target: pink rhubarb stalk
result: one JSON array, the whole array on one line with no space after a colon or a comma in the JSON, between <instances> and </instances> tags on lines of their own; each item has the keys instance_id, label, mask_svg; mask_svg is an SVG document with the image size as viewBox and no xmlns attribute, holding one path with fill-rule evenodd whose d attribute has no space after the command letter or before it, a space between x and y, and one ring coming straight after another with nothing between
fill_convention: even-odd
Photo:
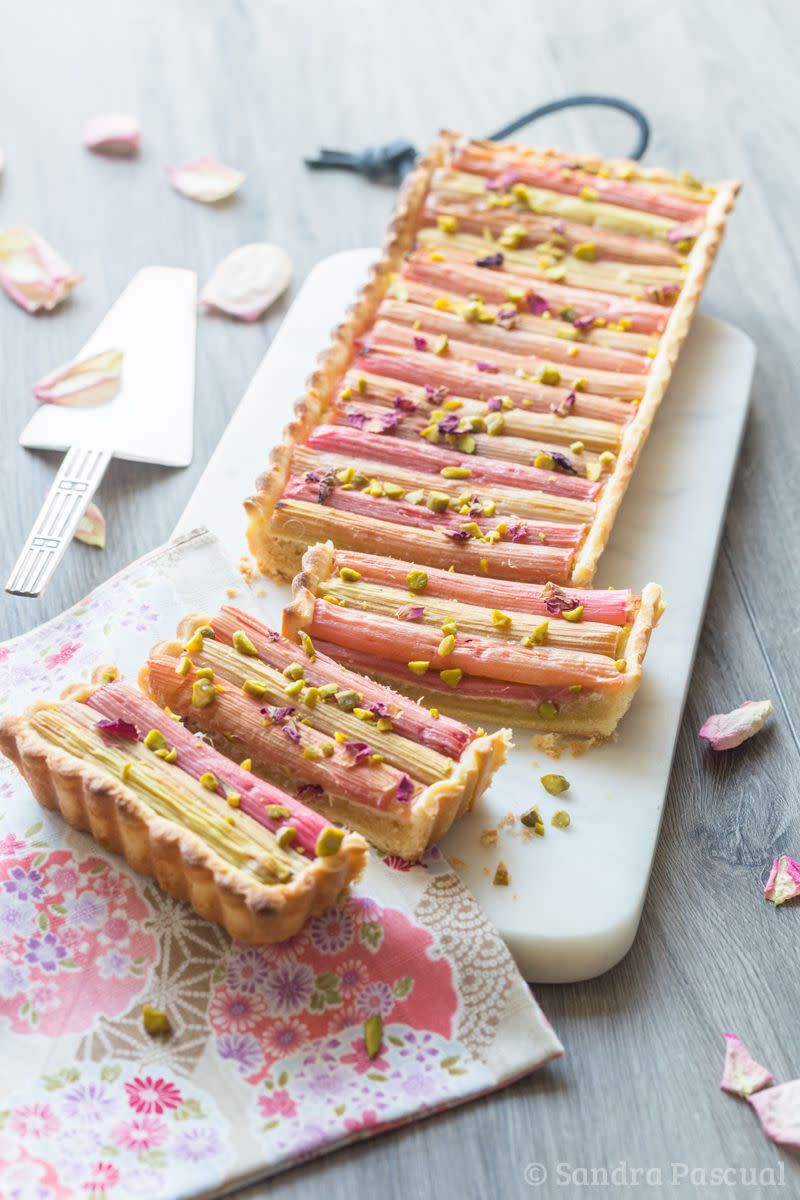
<instances>
[{"instance_id":1,"label":"pink rhubarb stalk","mask_svg":"<svg viewBox=\"0 0 800 1200\"><path fill-rule=\"evenodd\" d=\"M610 590L581 589L569 587L566 594L584 609L583 620L623 626L633 620L639 599L628 589ZM337 550L334 559L334 573L346 567L357 570L365 582L404 589L412 565L388 557ZM485 606L487 602L486 582L476 577L431 568L427 570L427 584L418 603L423 603L425 595ZM542 586L497 580L492 580L491 602L503 611L518 611L555 619L548 611L542 598Z\"/></svg>"},{"instance_id":2,"label":"pink rhubarb stalk","mask_svg":"<svg viewBox=\"0 0 800 1200\"><path fill-rule=\"evenodd\" d=\"M312 686L322 686L326 683L335 683L343 690L354 690L361 694L366 704L385 704L393 710L398 707L402 710L391 717L394 732L458 761L465 748L475 737L474 731L462 722L442 716L435 721L425 707L398 695L388 688L344 668L317 648L316 660L305 664L305 677ZM212 621L212 627L221 641L231 645L233 633L242 629L252 639L262 661L280 671L298 658L298 647L275 634L253 616L230 606L224 606Z\"/></svg>"},{"instance_id":3,"label":"pink rhubarb stalk","mask_svg":"<svg viewBox=\"0 0 800 1200\"><path fill-rule=\"evenodd\" d=\"M221 782L220 795L232 791L240 794L240 810L274 833L287 821L283 818L269 818L267 806L280 806L289 809L291 823L297 830L297 843L314 858L317 838L328 822L298 800L242 768L196 737L186 728L166 715L154 702L124 683L116 682L98 687L85 702L105 718L126 720L135 725L140 741L153 729L161 732L169 747L178 751L176 766L196 780L209 771Z\"/></svg>"}]
</instances>

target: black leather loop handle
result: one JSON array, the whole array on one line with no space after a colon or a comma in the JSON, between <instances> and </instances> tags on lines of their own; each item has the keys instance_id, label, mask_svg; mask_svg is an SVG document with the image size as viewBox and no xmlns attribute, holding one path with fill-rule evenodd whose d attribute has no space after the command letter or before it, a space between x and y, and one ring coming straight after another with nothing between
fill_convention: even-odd
<instances>
[{"instance_id":1,"label":"black leather loop handle","mask_svg":"<svg viewBox=\"0 0 800 1200\"><path fill-rule=\"evenodd\" d=\"M356 172L370 179L402 179L412 167L418 155L416 148L409 142L398 140L383 146L370 147L359 153L326 149L321 149L318 158L304 160L312 169L344 169ZM490 140L502 140L539 119L557 112L576 107L606 107L622 112L630 117L638 126L638 139L633 150L628 157L637 161L643 156L649 142L650 128L646 117L637 106L620 98L589 94L565 97L537 107L489 135Z\"/></svg>"}]
</instances>

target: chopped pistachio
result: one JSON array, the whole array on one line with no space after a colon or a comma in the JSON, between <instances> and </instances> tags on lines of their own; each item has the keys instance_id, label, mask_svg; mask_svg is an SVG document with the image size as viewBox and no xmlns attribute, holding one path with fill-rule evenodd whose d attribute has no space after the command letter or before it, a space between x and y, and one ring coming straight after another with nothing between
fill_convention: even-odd
<instances>
[{"instance_id":1,"label":"chopped pistachio","mask_svg":"<svg viewBox=\"0 0 800 1200\"><path fill-rule=\"evenodd\" d=\"M449 342L448 338L446 334L443 334L439 336L434 344L434 353L441 356L447 353Z\"/></svg>"},{"instance_id":2,"label":"chopped pistachio","mask_svg":"<svg viewBox=\"0 0 800 1200\"><path fill-rule=\"evenodd\" d=\"M216 690L211 682L206 679L198 679L193 683L192 690L192 706L199 708L203 708L209 706L216 698Z\"/></svg>"},{"instance_id":3,"label":"chopped pistachio","mask_svg":"<svg viewBox=\"0 0 800 1200\"><path fill-rule=\"evenodd\" d=\"M170 764L176 762L178 757L177 750L176 748L168 749L165 747L154 750L155 756Z\"/></svg>"},{"instance_id":4,"label":"chopped pistachio","mask_svg":"<svg viewBox=\"0 0 800 1200\"><path fill-rule=\"evenodd\" d=\"M149 749L154 751L167 748L167 743L162 733L156 729L151 729L144 739L144 745Z\"/></svg>"},{"instance_id":5,"label":"chopped pistachio","mask_svg":"<svg viewBox=\"0 0 800 1200\"><path fill-rule=\"evenodd\" d=\"M488 560L485 558L481 558L479 564L480 571L484 574L488 574L489 567L488 566Z\"/></svg>"},{"instance_id":6,"label":"chopped pistachio","mask_svg":"<svg viewBox=\"0 0 800 1200\"><path fill-rule=\"evenodd\" d=\"M362 696L356 690L343 690L335 693L335 699L338 706L345 711L350 711L361 702Z\"/></svg>"},{"instance_id":7,"label":"chopped pistachio","mask_svg":"<svg viewBox=\"0 0 800 1200\"><path fill-rule=\"evenodd\" d=\"M442 638L438 646L437 653L439 657L447 657L453 652L455 644L455 638L453 634L449 634Z\"/></svg>"},{"instance_id":8,"label":"chopped pistachio","mask_svg":"<svg viewBox=\"0 0 800 1200\"><path fill-rule=\"evenodd\" d=\"M569 813L565 810L557 810L553 815L551 819L551 825L557 828L565 829L570 825L571 821Z\"/></svg>"},{"instance_id":9,"label":"chopped pistachio","mask_svg":"<svg viewBox=\"0 0 800 1200\"><path fill-rule=\"evenodd\" d=\"M493 879L493 886L510 886L510 874L507 867L504 863L500 862L497 865Z\"/></svg>"},{"instance_id":10,"label":"chopped pistachio","mask_svg":"<svg viewBox=\"0 0 800 1200\"><path fill-rule=\"evenodd\" d=\"M234 791L229 791L226 795L226 801L231 808L237 808L240 806L241 798L241 794Z\"/></svg>"},{"instance_id":11,"label":"chopped pistachio","mask_svg":"<svg viewBox=\"0 0 800 1200\"><path fill-rule=\"evenodd\" d=\"M547 385L558 385L561 380L561 375L559 371L550 364L544 364L539 375L540 382Z\"/></svg>"},{"instance_id":12,"label":"chopped pistachio","mask_svg":"<svg viewBox=\"0 0 800 1200\"><path fill-rule=\"evenodd\" d=\"M439 672L440 679L448 686L452 688L456 688L460 682L463 676L463 670L456 668L451 668Z\"/></svg>"},{"instance_id":13,"label":"chopped pistachio","mask_svg":"<svg viewBox=\"0 0 800 1200\"><path fill-rule=\"evenodd\" d=\"M189 674L192 666L191 660L186 656L182 656L175 669L177 674L184 677Z\"/></svg>"},{"instance_id":14,"label":"chopped pistachio","mask_svg":"<svg viewBox=\"0 0 800 1200\"><path fill-rule=\"evenodd\" d=\"M264 682L262 684L260 679L246 679L240 687L246 696L252 696L253 700L263 700L269 690Z\"/></svg>"},{"instance_id":15,"label":"chopped pistachio","mask_svg":"<svg viewBox=\"0 0 800 1200\"><path fill-rule=\"evenodd\" d=\"M433 706L429 711L432 719L439 719L440 715L439 709Z\"/></svg>"},{"instance_id":16,"label":"chopped pistachio","mask_svg":"<svg viewBox=\"0 0 800 1200\"><path fill-rule=\"evenodd\" d=\"M212 791L216 791L219 786L218 780L214 774L210 772L204 772L199 778L198 782L206 789Z\"/></svg>"},{"instance_id":17,"label":"chopped pistachio","mask_svg":"<svg viewBox=\"0 0 800 1200\"><path fill-rule=\"evenodd\" d=\"M568 790L570 785L568 780L563 775L557 774L546 774L539 778L544 789L552 795L558 795Z\"/></svg>"},{"instance_id":18,"label":"chopped pistachio","mask_svg":"<svg viewBox=\"0 0 800 1200\"><path fill-rule=\"evenodd\" d=\"M434 302L433 307L437 310L445 311L451 309L451 303L449 299L445 297L437 297Z\"/></svg>"},{"instance_id":19,"label":"chopped pistachio","mask_svg":"<svg viewBox=\"0 0 800 1200\"><path fill-rule=\"evenodd\" d=\"M440 230L447 234L455 234L458 230L458 222L455 216L444 214L437 215L437 224Z\"/></svg>"},{"instance_id":20,"label":"chopped pistachio","mask_svg":"<svg viewBox=\"0 0 800 1200\"><path fill-rule=\"evenodd\" d=\"M282 672L285 678L292 680L296 680L302 678L305 669L300 663L292 662L285 667Z\"/></svg>"},{"instance_id":21,"label":"chopped pistachio","mask_svg":"<svg viewBox=\"0 0 800 1200\"><path fill-rule=\"evenodd\" d=\"M573 623L577 623L582 620L583 610L583 605L577 605L574 609L568 610L562 612L562 617L566 620Z\"/></svg>"},{"instance_id":22,"label":"chopped pistachio","mask_svg":"<svg viewBox=\"0 0 800 1200\"><path fill-rule=\"evenodd\" d=\"M540 450L536 455L533 462L534 466L540 469L547 470L552 470L555 465L553 458L548 454Z\"/></svg>"},{"instance_id":23,"label":"chopped pistachio","mask_svg":"<svg viewBox=\"0 0 800 1200\"><path fill-rule=\"evenodd\" d=\"M302 754L304 758L310 761L318 761L320 757L320 753L317 747L313 745L309 745L303 749Z\"/></svg>"},{"instance_id":24,"label":"chopped pistachio","mask_svg":"<svg viewBox=\"0 0 800 1200\"><path fill-rule=\"evenodd\" d=\"M384 494L389 498L395 500L401 500L405 495L405 490L401 486L391 482L384 482L383 486Z\"/></svg>"},{"instance_id":25,"label":"chopped pistachio","mask_svg":"<svg viewBox=\"0 0 800 1200\"><path fill-rule=\"evenodd\" d=\"M335 745L331 742L324 742L320 744L319 749L324 757L331 757L335 751Z\"/></svg>"},{"instance_id":26,"label":"chopped pistachio","mask_svg":"<svg viewBox=\"0 0 800 1200\"><path fill-rule=\"evenodd\" d=\"M201 630L199 627L183 648L186 653L194 653L202 651L203 647L203 635Z\"/></svg>"},{"instance_id":27,"label":"chopped pistachio","mask_svg":"<svg viewBox=\"0 0 800 1200\"><path fill-rule=\"evenodd\" d=\"M196 671L196 678L200 679L213 680L214 674L213 669L209 667L201 668Z\"/></svg>"},{"instance_id":28,"label":"chopped pistachio","mask_svg":"<svg viewBox=\"0 0 800 1200\"><path fill-rule=\"evenodd\" d=\"M585 449L585 444L579 440L574 442L570 446L570 450L575 454L582 454Z\"/></svg>"},{"instance_id":29,"label":"chopped pistachio","mask_svg":"<svg viewBox=\"0 0 800 1200\"><path fill-rule=\"evenodd\" d=\"M329 857L335 855L340 849L345 835L343 830L332 826L329 826L322 830L318 837L315 848L316 855L320 857Z\"/></svg>"},{"instance_id":30,"label":"chopped pistachio","mask_svg":"<svg viewBox=\"0 0 800 1200\"><path fill-rule=\"evenodd\" d=\"M305 631L301 630L298 634L298 639L308 657L313 661L316 656L313 642L310 636Z\"/></svg>"},{"instance_id":31,"label":"chopped pistachio","mask_svg":"<svg viewBox=\"0 0 800 1200\"><path fill-rule=\"evenodd\" d=\"M506 227L503 231L498 239L499 244L505 248L512 249L518 248L527 238L527 229L522 224L514 224Z\"/></svg>"},{"instance_id":32,"label":"chopped pistachio","mask_svg":"<svg viewBox=\"0 0 800 1200\"><path fill-rule=\"evenodd\" d=\"M405 498L406 503L417 505L423 502L425 498L425 492L420 489L406 493Z\"/></svg>"},{"instance_id":33,"label":"chopped pistachio","mask_svg":"<svg viewBox=\"0 0 800 1200\"><path fill-rule=\"evenodd\" d=\"M331 682L323 685L318 689L319 693L319 697L323 700L327 700L336 694L339 686L335 683Z\"/></svg>"},{"instance_id":34,"label":"chopped pistachio","mask_svg":"<svg viewBox=\"0 0 800 1200\"><path fill-rule=\"evenodd\" d=\"M578 683L579 684L573 684L568 686L568 691L573 694L579 694L583 689L583 685Z\"/></svg>"},{"instance_id":35,"label":"chopped pistachio","mask_svg":"<svg viewBox=\"0 0 800 1200\"><path fill-rule=\"evenodd\" d=\"M619 673L624 673L627 669L627 662L625 658L621 658L615 661L615 666Z\"/></svg>"},{"instance_id":36,"label":"chopped pistachio","mask_svg":"<svg viewBox=\"0 0 800 1200\"><path fill-rule=\"evenodd\" d=\"M433 491L429 495L427 501L427 506L432 512L441 513L448 510L450 503L450 497L444 493Z\"/></svg>"},{"instance_id":37,"label":"chopped pistachio","mask_svg":"<svg viewBox=\"0 0 800 1200\"><path fill-rule=\"evenodd\" d=\"M421 592L427 587L428 581L428 577L426 572L422 570L414 570L409 572L406 578L406 582L409 590L416 592Z\"/></svg>"},{"instance_id":38,"label":"chopped pistachio","mask_svg":"<svg viewBox=\"0 0 800 1200\"><path fill-rule=\"evenodd\" d=\"M503 432L505 425L505 419L502 413L498 412L491 412L485 418L486 431L489 436L497 436Z\"/></svg>"},{"instance_id":39,"label":"chopped pistachio","mask_svg":"<svg viewBox=\"0 0 800 1200\"><path fill-rule=\"evenodd\" d=\"M248 772L252 771L252 758L246 758L239 763L241 769L248 771Z\"/></svg>"},{"instance_id":40,"label":"chopped pistachio","mask_svg":"<svg viewBox=\"0 0 800 1200\"><path fill-rule=\"evenodd\" d=\"M520 815L520 823L527 828L533 829L535 833L540 836L544 836L544 825L538 807L534 806Z\"/></svg>"},{"instance_id":41,"label":"chopped pistachio","mask_svg":"<svg viewBox=\"0 0 800 1200\"><path fill-rule=\"evenodd\" d=\"M453 634L457 633L457 624L453 619L448 619L442 624L441 628L442 634Z\"/></svg>"},{"instance_id":42,"label":"chopped pistachio","mask_svg":"<svg viewBox=\"0 0 800 1200\"><path fill-rule=\"evenodd\" d=\"M302 696L303 703L310 707L314 707L318 701L319 697L319 688L315 686L308 686Z\"/></svg>"},{"instance_id":43,"label":"chopped pistachio","mask_svg":"<svg viewBox=\"0 0 800 1200\"><path fill-rule=\"evenodd\" d=\"M508 615L499 610L495 609L492 612L492 622L495 627L502 628L509 628L512 622L512 618Z\"/></svg>"},{"instance_id":44,"label":"chopped pistachio","mask_svg":"<svg viewBox=\"0 0 800 1200\"><path fill-rule=\"evenodd\" d=\"M354 569L349 567L342 567L339 571L339 578L346 582L358 582L362 577L360 573Z\"/></svg>"},{"instance_id":45,"label":"chopped pistachio","mask_svg":"<svg viewBox=\"0 0 800 1200\"><path fill-rule=\"evenodd\" d=\"M348 401L352 398L352 390L349 385L344 387L340 393L340 399Z\"/></svg>"},{"instance_id":46,"label":"chopped pistachio","mask_svg":"<svg viewBox=\"0 0 800 1200\"><path fill-rule=\"evenodd\" d=\"M233 632L232 639L232 643L235 649L240 653L247 656L258 657L258 652L255 646L247 634L241 630Z\"/></svg>"},{"instance_id":47,"label":"chopped pistachio","mask_svg":"<svg viewBox=\"0 0 800 1200\"><path fill-rule=\"evenodd\" d=\"M589 202L598 200L598 192L593 188L585 185L581 190L579 195L581 200Z\"/></svg>"},{"instance_id":48,"label":"chopped pistachio","mask_svg":"<svg viewBox=\"0 0 800 1200\"><path fill-rule=\"evenodd\" d=\"M375 714L370 710L355 706L352 711L357 718L363 721L371 721L375 720Z\"/></svg>"},{"instance_id":49,"label":"chopped pistachio","mask_svg":"<svg viewBox=\"0 0 800 1200\"><path fill-rule=\"evenodd\" d=\"M337 470L335 474L337 481L342 484L352 483L355 476L355 469L351 464L350 466Z\"/></svg>"},{"instance_id":50,"label":"chopped pistachio","mask_svg":"<svg viewBox=\"0 0 800 1200\"><path fill-rule=\"evenodd\" d=\"M281 849L288 849L294 843L297 838L297 831L295 827L288 825L278 830L276 834L276 839L278 844Z\"/></svg>"},{"instance_id":51,"label":"chopped pistachio","mask_svg":"<svg viewBox=\"0 0 800 1200\"><path fill-rule=\"evenodd\" d=\"M303 679L298 679L286 686L285 690L287 695L293 698L298 697L302 691L305 684Z\"/></svg>"},{"instance_id":52,"label":"chopped pistachio","mask_svg":"<svg viewBox=\"0 0 800 1200\"><path fill-rule=\"evenodd\" d=\"M151 1037L166 1036L172 1032L171 1025L166 1013L147 1004L142 1007L142 1019L145 1032Z\"/></svg>"},{"instance_id":53,"label":"chopped pistachio","mask_svg":"<svg viewBox=\"0 0 800 1200\"><path fill-rule=\"evenodd\" d=\"M454 466L446 466L440 470L441 476L446 479L456 480L469 478L472 473L469 468Z\"/></svg>"},{"instance_id":54,"label":"chopped pistachio","mask_svg":"<svg viewBox=\"0 0 800 1200\"><path fill-rule=\"evenodd\" d=\"M577 377L572 384L572 389L577 392L586 392L588 389L588 380L584 377Z\"/></svg>"},{"instance_id":55,"label":"chopped pistachio","mask_svg":"<svg viewBox=\"0 0 800 1200\"><path fill-rule=\"evenodd\" d=\"M555 702L547 700L540 703L537 708L538 716L543 719L549 720L557 718L559 710L558 706Z\"/></svg>"},{"instance_id":56,"label":"chopped pistachio","mask_svg":"<svg viewBox=\"0 0 800 1200\"><path fill-rule=\"evenodd\" d=\"M282 820L290 816L290 809L282 805L268 804L266 807L266 813L269 819L274 820Z\"/></svg>"},{"instance_id":57,"label":"chopped pistachio","mask_svg":"<svg viewBox=\"0 0 800 1200\"><path fill-rule=\"evenodd\" d=\"M371 765L379 765L384 762L384 757L380 752L375 752L369 755L369 761Z\"/></svg>"},{"instance_id":58,"label":"chopped pistachio","mask_svg":"<svg viewBox=\"0 0 800 1200\"><path fill-rule=\"evenodd\" d=\"M383 1041L383 1020L380 1013L374 1013L366 1019L364 1026L364 1043L368 1059L373 1060L379 1055Z\"/></svg>"},{"instance_id":59,"label":"chopped pistachio","mask_svg":"<svg viewBox=\"0 0 800 1200\"><path fill-rule=\"evenodd\" d=\"M595 243L588 241L574 245L572 253L575 257L581 260L592 262L595 261L597 254L597 248Z\"/></svg>"},{"instance_id":60,"label":"chopped pistachio","mask_svg":"<svg viewBox=\"0 0 800 1200\"><path fill-rule=\"evenodd\" d=\"M461 453L472 454L476 451L476 442L474 437L468 433L457 435L456 444Z\"/></svg>"},{"instance_id":61,"label":"chopped pistachio","mask_svg":"<svg viewBox=\"0 0 800 1200\"><path fill-rule=\"evenodd\" d=\"M614 467L616 460L615 456L611 451L606 451L601 453L598 460L602 467L610 470Z\"/></svg>"},{"instance_id":62,"label":"chopped pistachio","mask_svg":"<svg viewBox=\"0 0 800 1200\"><path fill-rule=\"evenodd\" d=\"M377 729L381 732L390 732L393 728L393 724L390 718L386 717L380 717L377 721Z\"/></svg>"},{"instance_id":63,"label":"chopped pistachio","mask_svg":"<svg viewBox=\"0 0 800 1200\"><path fill-rule=\"evenodd\" d=\"M407 664L408 669L417 675L422 675L430 668L430 661L417 660L415 661L409 661Z\"/></svg>"}]
</instances>

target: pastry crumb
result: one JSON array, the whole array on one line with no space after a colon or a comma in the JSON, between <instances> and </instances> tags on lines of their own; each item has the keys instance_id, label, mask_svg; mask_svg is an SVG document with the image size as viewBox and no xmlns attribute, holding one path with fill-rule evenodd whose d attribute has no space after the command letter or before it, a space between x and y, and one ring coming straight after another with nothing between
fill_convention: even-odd
<instances>
[{"instance_id":1,"label":"pastry crumb","mask_svg":"<svg viewBox=\"0 0 800 1200\"><path fill-rule=\"evenodd\" d=\"M238 589L232 586L227 588L226 589L226 596L230 598L235 598L238 594Z\"/></svg>"},{"instance_id":2,"label":"pastry crumb","mask_svg":"<svg viewBox=\"0 0 800 1200\"><path fill-rule=\"evenodd\" d=\"M456 870L462 870L466 868L466 863L460 858L456 856L449 856L447 859L448 863Z\"/></svg>"},{"instance_id":3,"label":"pastry crumb","mask_svg":"<svg viewBox=\"0 0 800 1200\"><path fill-rule=\"evenodd\" d=\"M480 835L480 843L485 848L492 848L497 845L498 837L498 833L497 829L484 829Z\"/></svg>"},{"instance_id":4,"label":"pastry crumb","mask_svg":"<svg viewBox=\"0 0 800 1200\"><path fill-rule=\"evenodd\" d=\"M501 820L498 824L498 829L507 828L513 826L516 820L516 816L513 812L509 812Z\"/></svg>"},{"instance_id":5,"label":"pastry crumb","mask_svg":"<svg viewBox=\"0 0 800 1200\"><path fill-rule=\"evenodd\" d=\"M261 576L256 565L249 556L242 556L239 562L238 569L244 580L250 585Z\"/></svg>"}]
</instances>

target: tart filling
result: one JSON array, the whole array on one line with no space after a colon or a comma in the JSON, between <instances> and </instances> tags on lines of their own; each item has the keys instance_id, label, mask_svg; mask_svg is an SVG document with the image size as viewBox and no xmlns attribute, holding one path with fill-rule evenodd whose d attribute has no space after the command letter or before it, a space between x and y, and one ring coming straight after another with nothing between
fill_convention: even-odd
<instances>
[{"instance_id":1,"label":"tart filling","mask_svg":"<svg viewBox=\"0 0 800 1200\"><path fill-rule=\"evenodd\" d=\"M505 758L508 733L479 734L461 722L431 712L382 685L340 665L318 649L305 632L286 640L247 613L227 606L212 618L188 617L179 628L180 641L155 645L142 676L143 685L158 703L183 716L191 729L202 730L229 758L251 760L253 771L294 793L313 809L342 820L367 836L382 850L416 859L463 812L471 808Z\"/></svg>"},{"instance_id":2,"label":"tart filling","mask_svg":"<svg viewBox=\"0 0 800 1200\"><path fill-rule=\"evenodd\" d=\"M385 254L311 381L284 442L250 502L249 542L262 570L291 578L308 543L328 537L342 549L410 559L432 567L529 583L588 584L690 324L739 184L711 185L630 164L445 135L406 183Z\"/></svg>"},{"instance_id":3,"label":"tart filling","mask_svg":"<svg viewBox=\"0 0 800 1200\"><path fill-rule=\"evenodd\" d=\"M651 631L663 611L660 588L651 583L639 597L628 591L599 591L492 581L488 607L486 584L475 577L381 557L337 550L329 543L311 547L303 558L303 571L293 583L293 603L284 611L284 633L312 637L315 646L346 664L450 710L465 711L484 720L507 720L552 732L608 738L629 705L641 678L642 662Z\"/></svg>"},{"instance_id":4,"label":"tart filling","mask_svg":"<svg viewBox=\"0 0 800 1200\"><path fill-rule=\"evenodd\" d=\"M71 697L58 704L35 704L23 717L6 719L0 730L0 746L24 772L39 800L49 807L59 807L69 823L89 828L102 844L124 853L131 865L152 875L172 894L191 901L199 913L221 921L233 935L253 942L278 941L295 933L308 917L330 905L360 871L366 861L366 845L358 835L346 834L293 797L229 761L135 689L113 681L91 688L70 688Z\"/></svg>"}]
</instances>

